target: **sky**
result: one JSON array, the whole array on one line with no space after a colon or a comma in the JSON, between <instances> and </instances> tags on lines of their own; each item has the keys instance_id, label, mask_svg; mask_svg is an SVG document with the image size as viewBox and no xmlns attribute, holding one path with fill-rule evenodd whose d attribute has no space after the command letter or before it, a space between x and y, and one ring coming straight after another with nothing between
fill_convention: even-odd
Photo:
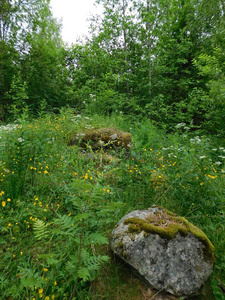
<instances>
[{"instance_id":1,"label":"sky","mask_svg":"<svg viewBox=\"0 0 225 300\"><path fill-rule=\"evenodd\" d=\"M76 43L77 38L88 34L88 28L89 22L88 24L87 18L92 14L101 13L101 9L94 7L95 0L51 0L51 4L53 15L56 19L61 19L62 27L62 35L63 41L69 44Z\"/></svg>"}]
</instances>

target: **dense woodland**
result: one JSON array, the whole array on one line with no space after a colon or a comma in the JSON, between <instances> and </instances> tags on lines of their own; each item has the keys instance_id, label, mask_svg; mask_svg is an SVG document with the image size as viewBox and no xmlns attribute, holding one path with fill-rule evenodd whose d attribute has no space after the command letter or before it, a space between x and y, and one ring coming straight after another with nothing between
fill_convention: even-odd
<instances>
[{"instance_id":1,"label":"dense woodland","mask_svg":"<svg viewBox=\"0 0 225 300\"><path fill-rule=\"evenodd\" d=\"M207 299L225 299L225 188L225 50L225 5L223 0L96 0L96 5L104 5L103 16L92 16L89 36L71 46L65 44L60 36L61 25L52 15L50 0L0 0L0 258L0 299L13 300L57 299L74 300L90 299L123 300L149 300L149 287L126 266L112 257L108 245L111 230L124 214L136 209L145 209L154 204L160 205L186 218L204 231L215 246L214 271L208 284L212 286ZM96 141L102 146L96 151L88 140L83 148L78 144L73 145L70 141L98 129L102 132L110 127L109 132L121 130L132 136L131 148L115 148L113 142Z\"/></svg>"},{"instance_id":2,"label":"dense woodland","mask_svg":"<svg viewBox=\"0 0 225 300\"><path fill-rule=\"evenodd\" d=\"M214 134L224 134L225 100L224 74L225 64L225 27L224 4L223 0L194 0L190 1L180 0L143 0L137 1L97 0L104 5L104 13L102 19L97 16L93 16L90 34L86 41L69 47L63 44L60 34L60 26L52 16L50 4L47 0L16 1L2 0L0 15L0 51L1 59L0 78L1 120L5 121L11 116L13 111L20 111L25 108L37 115L41 105L45 105L49 109L56 109L68 105L80 111L85 110L109 114L119 111L139 117L147 117L160 126L166 126L168 130L176 124L184 122L194 130L201 129Z\"/></svg>"}]
</instances>

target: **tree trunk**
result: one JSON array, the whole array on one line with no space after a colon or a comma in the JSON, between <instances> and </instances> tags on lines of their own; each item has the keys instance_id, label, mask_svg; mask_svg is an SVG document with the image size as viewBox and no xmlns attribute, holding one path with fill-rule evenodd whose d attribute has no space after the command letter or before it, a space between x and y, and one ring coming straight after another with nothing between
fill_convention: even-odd
<instances>
[{"instance_id":1,"label":"tree trunk","mask_svg":"<svg viewBox=\"0 0 225 300\"><path fill-rule=\"evenodd\" d=\"M151 94L151 87L152 71L151 58L152 42L151 37L151 33L150 28L151 30L151 26L150 22L146 22L147 37L148 41L147 43L148 51L148 68L149 66L148 75L148 89L149 97ZM150 10L150 0L147 0L147 16L149 16Z\"/></svg>"},{"instance_id":2,"label":"tree trunk","mask_svg":"<svg viewBox=\"0 0 225 300\"><path fill-rule=\"evenodd\" d=\"M126 74L128 70L128 63L127 46L127 36L126 27L125 29L123 25L123 30L124 46L124 52L125 66L125 70ZM126 11L125 2L125 1L126 0L123 0L123 18L125 24ZM127 97L129 97L129 83L127 79L126 81L126 87Z\"/></svg>"}]
</instances>

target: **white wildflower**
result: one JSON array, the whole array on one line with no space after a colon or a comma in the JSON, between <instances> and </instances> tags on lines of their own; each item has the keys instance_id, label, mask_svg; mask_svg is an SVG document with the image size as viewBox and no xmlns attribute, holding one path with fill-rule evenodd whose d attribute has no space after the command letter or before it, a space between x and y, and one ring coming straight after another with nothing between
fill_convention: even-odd
<instances>
[{"instance_id":1,"label":"white wildflower","mask_svg":"<svg viewBox=\"0 0 225 300\"><path fill-rule=\"evenodd\" d=\"M174 127L178 129L185 126L187 124L185 123L179 123Z\"/></svg>"},{"instance_id":2,"label":"white wildflower","mask_svg":"<svg viewBox=\"0 0 225 300\"><path fill-rule=\"evenodd\" d=\"M25 141L23 138L18 138L18 141L21 143Z\"/></svg>"},{"instance_id":3,"label":"white wildflower","mask_svg":"<svg viewBox=\"0 0 225 300\"><path fill-rule=\"evenodd\" d=\"M199 136L197 136L192 139L190 139L190 142L193 143L199 144L201 142L201 138L200 140Z\"/></svg>"}]
</instances>

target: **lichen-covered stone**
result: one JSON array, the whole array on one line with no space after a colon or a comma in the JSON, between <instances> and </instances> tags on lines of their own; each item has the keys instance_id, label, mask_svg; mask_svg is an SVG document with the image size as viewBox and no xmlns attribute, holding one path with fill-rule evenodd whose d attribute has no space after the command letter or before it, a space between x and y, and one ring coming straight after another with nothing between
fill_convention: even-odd
<instances>
[{"instance_id":1,"label":"lichen-covered stone","mask_svg":"<svg viewBox=\"0 0 225 300\"><path fill-rule=\"evenodd\" d=\"M214 247L204 233L198 228L183 218L162 208L154 206L146 210L140 210L134 211L122 218L116 227L112 232L111 243L111 248L115 254L132 266L154 287L159 290L163 289L172 294L178 296L187 296L195 294L207 280L212 271L212 265L214 257Z\"/></svg>"}]
</instances>

